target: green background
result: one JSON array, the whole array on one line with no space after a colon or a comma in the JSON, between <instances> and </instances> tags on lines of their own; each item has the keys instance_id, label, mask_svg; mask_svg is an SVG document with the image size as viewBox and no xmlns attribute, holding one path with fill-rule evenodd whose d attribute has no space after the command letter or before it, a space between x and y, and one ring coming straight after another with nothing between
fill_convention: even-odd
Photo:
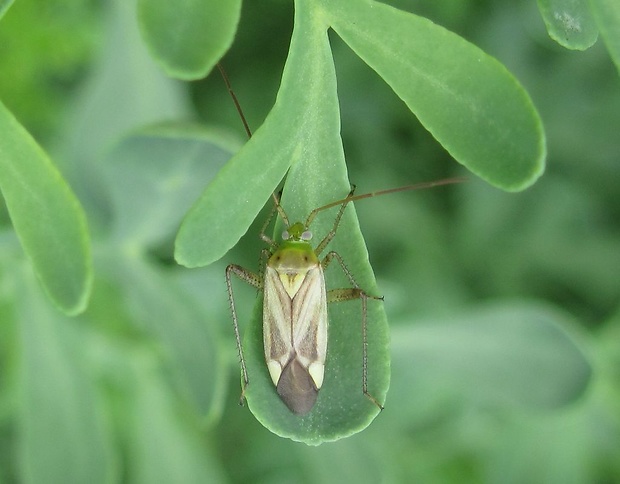
<instances>
[{"instance_id":1,"label":"green background","mask_svg":"<svg viewBox=\"0 0 620 484\"><path fill-rule=\"evenodd\" d=\"M454 162L387 85L336 35L330 31L341 114L341 130L349 178L360 193L452 176L469 175L468 183L359 201L356 209L379 292L383 295L391 335L392 377L383 412L361 433L315 447L278 437L261 425L247 407L239 407L239 372L224 280L225 264L237 263L256 271L262 244L257 236L268 211L264 209L238 245L220 260L202 269L184 269L174 262L172 245L182 219L210 180L245 140L243 129L219 74L184 83L167 78L148 52L138 30L135 3L76 0L16 0L0 21L0 99L56 163L84 208L92 243L94 283L87 311L73 319L62 315L47 299L24 256L3 205L0 223L0 483L29 482L612 482L620 480L620 323L618 269L620 262L620 81L613 62L614 44L599 41L585 51L564 49L548 36L572 49L588 48L596 37L590 30L581 37L546 13L556 2L510 1L393 1L389 3L428 18L467 39L503 63L528 91L543 121L547 138L547 169L538 182L521 193L506 193L486 184ZM257 130L274 104L289 46L294 12L292 1L244 2L235 40L223 61L251 128ZM238 284L236 303L246 321L250 317L257 293ZM589 2L567 2L586 10ZM485 144L483 132L472 143ZM253 182L239 179L240 188Z\"/></svg>"}]
</instances>

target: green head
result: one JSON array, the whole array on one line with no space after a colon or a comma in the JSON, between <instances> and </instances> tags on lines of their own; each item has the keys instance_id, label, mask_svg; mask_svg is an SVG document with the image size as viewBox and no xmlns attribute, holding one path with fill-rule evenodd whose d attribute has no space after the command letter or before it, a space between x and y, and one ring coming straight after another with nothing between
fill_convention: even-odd
<instances>
[{"instance_id":1,"label":"green head","mask_svg":"<svg viewBox=\"0 0 620 484\"><path fill-rule=\"evenodd\" d=\"M300 222L296 222L283 231L282 236L283 241L309 241L312 237L312 233L304 224Z\"/></svg>"}]
</instances>

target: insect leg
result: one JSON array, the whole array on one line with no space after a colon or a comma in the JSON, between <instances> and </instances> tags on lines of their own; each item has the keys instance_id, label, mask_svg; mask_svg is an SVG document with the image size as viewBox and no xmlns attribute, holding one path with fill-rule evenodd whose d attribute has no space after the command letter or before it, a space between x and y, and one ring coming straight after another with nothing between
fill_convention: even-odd
<instances>
[{"instance_id":1,"label":"insect leg","mask_svg":"<svg viewBox=\"0 0 620 484\"><path fill-rule=\"evenodd\" d=\"M242 372L243 382L242 392L240 398L240 406L244 401L245 389L249 383L248 374L243 353L237 315L234 303L234 299L231 278L231 273L260 290L263 286L263 281L261 276L255 274L236 264L227 265L226 272L226 281L231 312L239 359Z\"/></svg>"},{"instance_id":2,"label":"insect leg","mask_svg":"<svg viewBox=\"0 0 620 484\"><path fill-rule=\"evenodd\" d=\"M328 234L324 238L317 246L315 249L315 253L318 255L322 252L331 240L335 237L337 229L340 223L342 217L347 206L349 202L349 199L353 194L355 190L355 185L353 185L349 193L342 203L342 204L337 214L332 228ZM306 222L306 227L309 227L319 210L315 210L311 212Z\"/></svg>"},{"instance_id":3,"label":"insect leg","mask_svg":"<svg viewBox=\"0 0 620 484\"><path fill-rule=\"evenodd\" d=\"M327 292L327 298L328 302L338 302L356 299L360 299L362 307L362 339L363 343L362 350L362 390L364 395L382 411L384 406L368 391L368 358L367 354L368 346L367 321L367 299L383 300L383 297L379 297L370 295L360 288L339 254L333 251L326 255L322 262L322 265L324 269L328 266L332 259L336 259L346 276L354 287L348 288L333 289Z\"/></svg>"},{"instance_id":4,"label":"insect leg","mask_svg":"<svg viewBox=\"0 0 620 484\"><path fill-rule=\"evenodd\" d=\"M274 204L274 205L270 213L263 226L259 235L260 239L267 243L271 247L276 246L276 242L270 237L266 234L267 228L273 219L277 210L278 205Z\"/></svg>"}]
</instances>

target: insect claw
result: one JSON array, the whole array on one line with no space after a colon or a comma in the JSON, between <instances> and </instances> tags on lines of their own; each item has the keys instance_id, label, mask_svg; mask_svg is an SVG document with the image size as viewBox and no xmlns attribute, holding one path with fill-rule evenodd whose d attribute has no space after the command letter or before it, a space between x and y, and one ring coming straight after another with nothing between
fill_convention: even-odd
<instances>
[{"instance_id":1,"label":"insect claw","mask_svg":"<svg viewBox=\"0 0 620 484\"><path fill-rule=\"evenodd\" d=\"M242 389L241 396L240 394L239 401L239 406L245 406L245 400L246 402L245 394L245 390L247 386L248 385L244 385L244 386Z\"/></svg>"},{"instance_id":2,"label":"insect claw","mask_svg":"<svg viewBox=\"0 0 620 484\"><path fill-rule=\"evenodd\" d=\"M380 411L383 411L384 410L384 406L378 402L378 400L369 393L367 391L363 391L364 395L374 404L378 407Z\"/></svg>"}]
</instances>

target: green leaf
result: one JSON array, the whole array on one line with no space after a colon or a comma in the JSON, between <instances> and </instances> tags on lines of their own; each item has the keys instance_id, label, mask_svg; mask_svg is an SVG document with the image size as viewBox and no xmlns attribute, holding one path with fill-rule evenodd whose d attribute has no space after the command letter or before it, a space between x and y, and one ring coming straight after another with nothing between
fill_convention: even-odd
<instances>
[{"instance_id":1,"label":"green leaf","mask_svg":"<svg viewBox=\"0 0 620 484\"><path fill-rule=\"evenodd\" d=\"M123 300L139 329L154 338L162 348L172 370L174 383L183 395L201 415L210 417L219 411L223 397L223 386L226 375L219 339L216 333L213 315L205 312L181 288L162 271L151 266L140 257L130 252L120 257L116 254L111 254L106 258L101 260L102 271L122 289ZM210 290L208 286L203 289L207 295Z\"/></svg>"},{"instance_id":2,"label":"green leaf","mask_svg":"<svg viewBox=\"0 0 620 484\"><path fill-rule=\"evenodd\" d=\"M590 0L590 4L596 21L600 30L601 34L614 63L620 72L620 3L615 0Z\"/></svg>"},{"instance_id":3,"label":"green leaf","mask_svg":"<svg viewBox=\"0 0 620 484\"><path fill-rule=\"evenodd\" d=\"M170 241L184 214L216 171L230 156L234 142L223 134L199 126L167 123L143 128L122 140L109 151L102 166L113 206L112 225L108 249L97 262L103 272L123 290L124 301L140 329L155 338L164 349L171 366L175 382L183 394L195 407L200 414L210 416L219 410L223 397L224 368L221 359L221 353L210 310L213 304L209 303L206 310L199 306L165 273L152 264L147 256L148 250ZM213 290L206 284L202 289L202 295Z\"/></svg>"},{"instance_id":4,"label":"green leaf","mask_svg":"<svg viewBox=\"0 0 620 484\"><path fill-rule=\"evenodd\" d=\"M492 304L473 309L464 314L447 318L423 320L392 328L393 396L400 412L394 416L400 424L410 416L427 412L434 413L456 399L484 405L516 405L537 408L555 408L572 402L582 395L591 379L593 370L583 350L567 332L572 323L565 314L554 308L538 304L520 302Z\"/></svg>"},{"instance_id":5,"label":"green leaf","mask_svg":"<svg viewBox=\"0 0 620 484\"><path fill-rule=\"evenodd\" d=\"M13 1L14 0L0 0L0 18L2 18L2 17L10 7L12 5Z\"/></svg>"},{"instance_id":6,"label":"green leaf","mask_svg":"<svg viewBox=\"0 0 620 484\"><path fill-rule=\"evenodd\" d=\"M303 416L293 415L279 398L267 371L262 343L262 300L259 300L244 338L244 347L250 382L246 390L248 406L260 422L276 434L313 445L346 437L367 427L380 411L362 392L362 313L360 300L332 304L329 308L329 341L324 383L315 406L309 414ZM287 177L281 202L291 222L304 221L312 209L346 196L350 189L339 131L339 117L335 73L325 25L320 15L302 2L297 2L294 33L281 92L298 94L291 99L302 99L309 89L321 97L311 104L304 104L302 132L298 133L290 153L297 153ZM382 303L368 300L368 391L381 402L385 401L389 380L388 326ZM349 206L342 220L338 234L327 250L335 250L341 255L360 286L371 294L378 294L365 246L353 208ZM315 245L331 230L338 208L319 213L312 227ZM351 286L335 261L326 272L327 289ZM316 81L310 86L305 85L299 80L312 78ZM296 109L294 104L290 106L281 103L280 108Z\"/></svg>"},{"instance_id":7,"label":"green leaf","mask_svg":"<svg viewBox=\"0 0 620 484\"><path fill-rule=\"evenodd\" d=\"M598 31L596 23L591 12L588 0L537 0L539 10L542 16L548 31L550 37L561 45L569 49L580 50L585 50L592 46L596 42L598 35Z\"/></svg>"},{"instance_id":8,"label":"green leaf","mask_svg":"<svg viewBox=\"0 0 620 484\"><path fill-rule=\"evenodd\" d=\"M71 320L61 317L49 307L41 297L32 277L28 277L20 286L19 320L21 329L21 398L18 417L20 466L24 482L52 484L57 483L105 483L113 481L112 477L116 474L116 464L112 456L111 441L102 407L90 376L84 369L84 356L81 352L83 341Z\"/></svg>"},{"instance_id":9,"label":"green leaf","mask_svg":"<svg viewBox=\"0 0 620 484\"><path fill-rule=\"evenodd\" d=\"M332 136L338 132L339 126L332 132L325 126L321 125L326 102L337 103L337 99L328 97L335 79L325 77L325 58L331 58L330 47L323 42L315 46L310 40L301 38L305 32L296 34L291 43L291 50L283 73L281 86L274 106L265 121L248 142L220 171L185 218L176 239L175 258L179 263L188 267L194 267L207 265L220 258L239 241L284 176L291 165L307 156L305 151L312 149L310 137Z\"/></svg>"},{"instance_id":10,"label":"green leaf","mask_svg":"<svg viewBox=\"0 0 620 484\"><path fill-rule=\"evenodd\" d=\"M229 48L233 41L239 19L241 7L241 0L214 1L210 0L185 0L173 2L165 0L138 0L138 17L143 37L154 57L170 76L188 80L204 77Z\"/></svg>"},{"instance_id":11,"label":"green leaf","mask_svg":"<svg viewBox=\"0 0 620 484\"><path fill-rule=\"evenodd\" d=\"M135 245L145 246L164 242L174 235L183 216L200 194L204 187L214 176L238 145L231 137L196 125L170 124L162 124L142 129L123 139L108 153L102 166L106 177L114 208L112 230L116 239Z\"/></svg>"},{"instance_id":12,"label":"green leaf","mask_svg":"<svg viewBox=\"0 0 620 484\"><path fill-rule=\"evenodd\" d=\"M178 404L161 378L155 359L146 352L135 352L130 361L132 365L128 370L132 385L126 390L129 396L124 429L128 442L127 452L129 459L129 482L150 484L187 483L217 483L224 482L224 476L214 452L205 445L204 436L197 425L185 416Z\"/></svg>"},{"instance_id":13,"label":"green leaf","mask_svg":"<svg viewBox=\"0 0 620 484\"><path fill-rule=\"evenodd\" d=\"M455 159L489 183L504 190L515 191L529 187L544 171L545 140L541 121L528 95L503 65L460 37L425 19L380 3L363 0L343 0L336 2L321 0L330 24L342 39L389 84L422 123Z\"/></svg>"},{"instance_id":14,"label":"green leaf","mask_svg":"<svg viewBox=\"0 0 620 484\"><path fill-rule=\"evenodd\" d=\"M86 307L92 284L92 265L86 220L79 202L47 155L2 103L0 103L0 186L14 227L26 254L30 258L39 279L48 295L57 307L69 315L79 313Z\"/></svg>"},{"instance_id":15,"label":"green leaf","mask_svg":"<svg viewBox=\"0 0 620 484\"><path fill-rule=\"evenodd\" d=\"M106 11L105 33L101 42L101 53L94 65L90 76L84 83L83 89L75 99L75 105L67 132L68 138L64 147L64 157L71 161L76 172L85 173L88 180L97 177L99 173L93 173L93 165L101 161L101 156L110 145L136 127L170 119L188 119L189 108L185 91L179 83L165 76L157 66L141 41L136 18L136 9L134 3L123 0L114 0L105 3ZM91 186L81 196L91 218L96 211L101 209L97 191Z\"/></svg>"}]
</instances>

